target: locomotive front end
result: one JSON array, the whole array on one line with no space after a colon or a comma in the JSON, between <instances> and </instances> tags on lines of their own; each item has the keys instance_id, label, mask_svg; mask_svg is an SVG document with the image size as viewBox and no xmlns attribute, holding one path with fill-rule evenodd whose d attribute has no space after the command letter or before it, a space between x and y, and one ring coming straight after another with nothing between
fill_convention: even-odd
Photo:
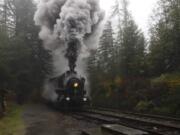
<instances>
[{"instance_id":1,"label":"locomotive front end","mask_svg":"<svg viewBox=\"0 0 180 135\"><path fill-rule=\"evenodd\" d=\"M86 104L88 102L88 98L84 95L86 95L86 92L84 88L85 79L83 78L71 77L73 78L70 78L67 82L65 86L65 98L68 103L72 105L75 105L80 106Z\"/></svg>"},{"instance_id":2,"label":"locomotive front end","mask_svg":"<svg viewBox=\"0 0 180 135\"><path fill-rule=\"evenodd\" d=\"M89 103L89 99L86 95L85 84L85 78L82 77L75 72L67 71L67 72L53 80L56 82L56 88L55 90L58 96L57 100L55 104L60 108L72 108L76 107L77 108L81 108L83 106L88 104Z\"/></svg>"}]
</instances>

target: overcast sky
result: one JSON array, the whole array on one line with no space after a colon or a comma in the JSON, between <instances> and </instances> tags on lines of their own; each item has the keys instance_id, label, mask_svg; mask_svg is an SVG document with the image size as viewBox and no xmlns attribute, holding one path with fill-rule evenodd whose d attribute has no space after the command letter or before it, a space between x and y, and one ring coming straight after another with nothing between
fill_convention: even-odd
<instances>
[{"instance_id":1,"label":"overcast sky","mask_svg":"<svg viewBox=\"0 0 180 135\"><path fill-rule=\"evenodd\" d=\"M152 14L153 9L155 6L158 0L129 0L129 9L136 23L138 24L139 28L141 28L145 34L147 34L150 15ZM106 11L106 16L109 13L111 8L115 2L114 1L116 0L100 0L100 4L102 8ZM33 0L37 2L40 0ZM2 0L0 0L1 3Z\"/></svg>"},{"instance_id":2,"label":"overcast sky","mask_svg":"<svg viewBox=\"0 0 180 135\"><path fill-rule=\"evenodd\" d=\"M143 31L147 35L149 23L149 21L148 21L152 13L153 9L155 6L158 0L129 0L129 9L135 21L138 25ZM100 0L100 4L102 8L106 11L106 16L109 13L111 8L115 2L114 1L116 0Z\"/></svg>"},{"instance_id":3,"label":"overcast sky","mask_svg":"<svg viewBox=\"0 0 180 135\"><path fill-rule=\"evenodd\" d=\"M140 28L141 28L146 35L147 36L148 29L150 16L152 15L153 8L154 8L158 0L129 0L129 9L135 21L139 27ZM105 10L106 11L106 15L108 15L109 12L110 14L110 9L111 9L115 2L115 0L100 0L100 2L101 8ZM34 1L38 1L40 0L36 0Z\"/></svg>"}]
</instances>

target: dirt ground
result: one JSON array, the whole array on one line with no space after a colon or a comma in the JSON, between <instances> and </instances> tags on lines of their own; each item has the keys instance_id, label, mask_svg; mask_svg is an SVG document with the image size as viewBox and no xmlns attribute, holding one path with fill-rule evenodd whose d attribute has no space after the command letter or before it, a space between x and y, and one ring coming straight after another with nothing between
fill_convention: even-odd
<instances>
[{"instance_id":1,"label":"dirt ground","mask_svg":"<svg viewBox=\"0 0 180 135\"><path fill-rule=\"evenodd\" d=\"M82 129L86 129L94 127L96 125L92 125L94 124L83 121L77 120L73 118L69 115L67 115L51 109L48 107L44 105L29 105L27 106L26 106L24 111L23 113L23 117L25 124L26 130L26 134L24 135L80 135Z\"/></svg>"}]
</instances>

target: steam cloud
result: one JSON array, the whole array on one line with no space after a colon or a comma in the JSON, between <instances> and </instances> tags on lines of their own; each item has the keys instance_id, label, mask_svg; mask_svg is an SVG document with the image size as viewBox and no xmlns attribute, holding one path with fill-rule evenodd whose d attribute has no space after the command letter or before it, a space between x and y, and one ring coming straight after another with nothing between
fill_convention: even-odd
<instances>
[{"instance_id":1,"label":"steam cloud","mask_svg":"<svg viewBox=\"0 0 180 135\"><path fill-rule=\"evenodd\" d=\"M85 65L84 60L88 55L91 49L96 49L98 40L100 35L100 24L104 17L104 12L100 9L99 4L99 0L41 0L38 5L38 9L35 14L34 18L35 24L41 27L41 30L39 34L40 39L42 39L44 43L45 48L51 51L53 56L54 62L55 72L59 74L63 73L67 68L69 64L70 70L74 70L75 66L80 74L85 74L85 68L84 70Z\"/></svg>"}]
</instances>

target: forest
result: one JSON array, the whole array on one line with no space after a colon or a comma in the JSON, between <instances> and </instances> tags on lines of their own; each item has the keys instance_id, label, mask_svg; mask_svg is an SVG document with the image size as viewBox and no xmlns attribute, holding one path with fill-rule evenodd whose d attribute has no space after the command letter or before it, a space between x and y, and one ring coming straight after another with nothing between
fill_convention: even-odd
<instances>
[{"instance_id":1,"label":"forest","mask_svg":"<svg viewBox=\"0 0 180 135\"><path fill-rule=\"evenodd\" d=\"M87 64L88 75L90 85L92 105L119 109L160 114L180 116L180 31L180 0L159 0L152 14L151 19L149 32L147 37L138 26L133 18L131 13L128 9L128 0L116 0L112 9L111 16L105 24L102 35L99 42L99 46L97 50L92 51ZM27 100L39 100L42 91L44 87L44 82L47 76L51 74L53 66L52 65L52 61L51 52L44 49L41 41L38 36L39 31L39 27L35 26L33 19L37 7L33 0L5 0L0 3L0 91L6 90L17 98L18 102L23 102ZM114 29L113 22L114 17L118 20L118 24Z\"/></svg>"}]
</instances>

